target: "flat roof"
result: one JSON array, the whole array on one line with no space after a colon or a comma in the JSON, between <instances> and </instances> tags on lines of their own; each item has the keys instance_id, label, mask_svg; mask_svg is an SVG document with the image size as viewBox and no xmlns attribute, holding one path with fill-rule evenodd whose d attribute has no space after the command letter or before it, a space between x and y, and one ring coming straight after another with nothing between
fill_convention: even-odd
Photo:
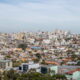
<instances>
[{"instance_id":1,"label":"flat roof","mask_svg":"<svg viewBox=\"0 0 80 80\"><path fill-rule=\"evenodd\" d=\"M0 62L10 62L12 60L0 60Z\"/></svg>"}]
</instances>

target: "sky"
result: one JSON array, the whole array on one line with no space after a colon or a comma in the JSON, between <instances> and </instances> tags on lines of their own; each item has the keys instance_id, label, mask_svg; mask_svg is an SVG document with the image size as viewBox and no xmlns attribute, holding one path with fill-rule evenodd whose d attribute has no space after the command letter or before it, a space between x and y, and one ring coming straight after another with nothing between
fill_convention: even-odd
<instances>
[{"instance_id":1,"label":"sky","mask_svg":"<svg viewBox=\"0 0 80 80\"><path fill-rule=\"evenodd\" d=\"M0 32L12 32L33 31L39 31L37 30L46 31L54 31L55 29L68 30L74 33L80 33L80 0L0 0Z\"/></svg>"}]
</instances>

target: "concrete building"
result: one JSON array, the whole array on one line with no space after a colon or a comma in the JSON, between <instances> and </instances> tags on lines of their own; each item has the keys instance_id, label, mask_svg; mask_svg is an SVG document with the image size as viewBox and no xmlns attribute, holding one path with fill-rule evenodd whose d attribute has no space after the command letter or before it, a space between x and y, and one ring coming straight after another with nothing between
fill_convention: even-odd
<instances>
[{"instance_id":1,"label":"concrete building","mask_svg":"<svg viewBox=\"0 0 80 80\"><path fill-rule=\"evenodd\" d=\"M12 61L10 60L0 60L0 69L4 70L8 70L12 68Z\"/></svg>"},{"instance_id":2,"label":"concrete building","mask_svg":"<svg viewBox=\"0 0 80 80\"><path fill-rule=\"evenodd\" d=\"M41 65L40 69L40 73L44 74L48 74L53 75L55 74L54 68L53 70L53 65Z\"/></svg>"},{"instance_id":3,"label":"concrete building","mask_svg":"<svg viewBox=\"0 0 80 80\"><path fill-rule=\"evenodd\" d=\"M27 72L32 69L35 69L37 71L35 72L40 72L40 67L39 63L36 63L30 62L28 63L22 63L20 67L19 68L20 71L23 72Z\"/></svg>"},{"instance_id":4,"label":"concrete building","mask_svg":"<svg viewBox=\"0 0 80 80\"><path fill-rule=\"evenodd\" d=\"M75 69L76 69L80 68L80 66L68 66L62 65L64 66L52 66L52 68L51 69L55 71L55 74L64 74Z\"/></svg>"}]
</instances>

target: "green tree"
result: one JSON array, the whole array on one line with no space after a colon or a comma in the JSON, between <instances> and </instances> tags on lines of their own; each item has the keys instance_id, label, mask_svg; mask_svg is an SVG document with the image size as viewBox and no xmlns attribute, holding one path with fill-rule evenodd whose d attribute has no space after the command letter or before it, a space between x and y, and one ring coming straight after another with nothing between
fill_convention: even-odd
<instances>
[{"instance_id":1,"label":"green tree","mask_svg":"<svg viewBox=\"0 0 80 80\"><path fill-rule=\"evenodd\" d=\"M36 56L39 60L41 57L42 56L38 53L37 52Z\"/></svg>"},{"instance_id":2,"label":"green tree","mask_svg":"<svg viewBox=\"0 0 80 80\"><path fill-rule=\"evenodd\" d=\"M7 71L3 73L4 77L3 76L3 80L16 80L17 78L18 76L19 78L19 74L15 72L15 71L11 69L10 71Z\"/></svg>"},{"instance_id":3,"label":"green tree","mask_svg":"<svg viewBox=\"0 0 80 80\"><path fill-rule=\"evenodd\" d=\"M77 65L80 66L80 61L79 62L78 60Z\"/></svg>"},{"instance_id":4,"label":"green tree","mask_svg":"<svg viewBox=\"0 0 80 80\"><path fill-rule=\"evenodd\" d=\"M64 75L57 74L52 76L54 78L52 79L58 80L56 79L63 80L67 80L66 76Z\"/></svg>"},{"instance_id":5,"label":"green tree","mask_svg":"<svg viewBox=\"0 0 80 80\"><path fill-rule=\"evenodd\" d=\"M27 47L27 45L23 43L24 44L20 44L19 43L18 48L21 48L25 51Z\"/></svg>"},{"instance_id":6,"label":"green tree","mask_svg":"<svg viewBox=\"0 0 80 80\"><path fill-rule=\"evenodd\" d=\"M3 74L4 78L3 76L3 80L67 80L65 76L66 75L59 75L59 74L51 76L50 74L44 74L38 73L34 71L30 71L29 73L18 73L13 70L9 70L11 71L5 71ZM0 80L1 80L1 79L0 78Z\"/></svg>"}]
</instances>

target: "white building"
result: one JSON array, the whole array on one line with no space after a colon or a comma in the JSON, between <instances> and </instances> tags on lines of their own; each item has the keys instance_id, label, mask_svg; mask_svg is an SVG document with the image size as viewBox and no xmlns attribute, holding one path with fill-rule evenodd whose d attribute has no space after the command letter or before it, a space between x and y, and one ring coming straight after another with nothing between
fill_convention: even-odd
<instances>
[{"instance_id":1,"label":"white building","mask_svg":"<svg viewBox=\"0 0 80 80\"><path fill-rule=\"evenodd\" d=\"M39 63L36 63L30 62L28 63L22 63L20 67L19 68L20 71L23 72L27 72L31 69L35 69L37 71L35 72L40 72L40 67Z\"/></svg>"},{"instance_id":2,"label":"white building","mask_svg":"<svg viewBox=\"0 0 80 80\"><path fill-rule=\"evenodd\" d=\"M4 70L8 70L12 68L12 61L10 60L0 60L0 69Z\"/></svg>"}]
</instances>

